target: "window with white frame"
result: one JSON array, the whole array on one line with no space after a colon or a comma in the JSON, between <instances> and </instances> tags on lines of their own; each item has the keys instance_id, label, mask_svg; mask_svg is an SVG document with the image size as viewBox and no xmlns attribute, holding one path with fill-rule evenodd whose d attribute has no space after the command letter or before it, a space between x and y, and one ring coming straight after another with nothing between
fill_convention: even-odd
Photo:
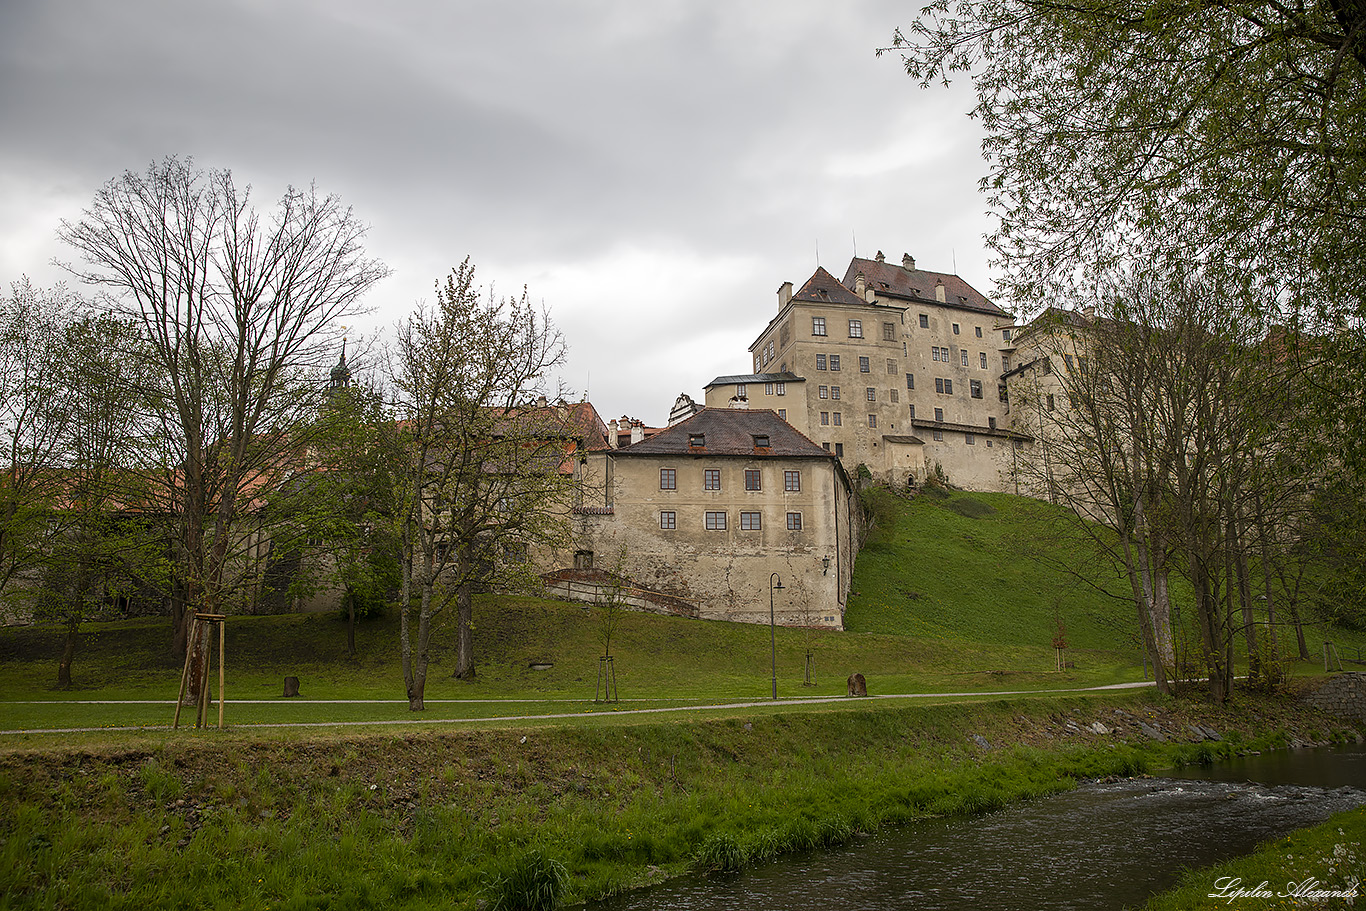
<instances>
[{"instance_id":1,"label":"window with white frame","mask_svg":"<svg viewBox=\"0 0 1366 911\"><path fill-rule=\"evenodd\" d=\"M812 317L812 336L826 336L826 321L824 317Z\"/></svg>"},{"instance_id":2,"label":"window with white frame","mask_svg":"<svg viewBox=\"0 0 1366 911\"><path fill-rule=\"evenodd\" d=\"M862 324L860 319L851 319L848 321L849 337L852 338L863 338Z\"/></svg>"}]
</instances>

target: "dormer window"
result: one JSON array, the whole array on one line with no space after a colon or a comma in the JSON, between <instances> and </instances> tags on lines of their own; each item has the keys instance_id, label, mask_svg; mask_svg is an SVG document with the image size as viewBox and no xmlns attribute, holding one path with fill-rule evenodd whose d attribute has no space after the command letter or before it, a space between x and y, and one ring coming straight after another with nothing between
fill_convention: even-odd
<instances>
[{"instance_id":1,"label":"dormer window","mask_svg":"<svg viewBox=\"0 0 1366 911\"><path fill-rule=\"evenodd\" d=\"M689 448L705 448L705 434L689 434L688 441Z\"/></svg>"},{"instance_id":2,"label":"dormer window","mask_svg":"<svg viewBox=\"0 0 1366 911\"><path fill-rule=\"evenodd\" d=\"M753 435L754 448L770 448L770 436L765 434L761 435Z\"/></svg>"}]
</instances>

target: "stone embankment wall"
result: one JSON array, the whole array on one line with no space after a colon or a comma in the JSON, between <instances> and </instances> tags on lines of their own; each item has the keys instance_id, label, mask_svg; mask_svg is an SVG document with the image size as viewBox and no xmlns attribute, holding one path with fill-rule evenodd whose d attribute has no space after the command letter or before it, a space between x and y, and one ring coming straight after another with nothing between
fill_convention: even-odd
<instances>
[{"instance_id":1,"label":"stone embankment wall","mask_svg":"<svg viewBox=\"0 0 1366 911\"><path fill-rule=\"evenodd\" d=\"M1304 702L1330 714L1359 721L1366 721L1366 673L1348 672L1332 676L1315 692L1304 697Z\"/></svg>"}]
</instances>

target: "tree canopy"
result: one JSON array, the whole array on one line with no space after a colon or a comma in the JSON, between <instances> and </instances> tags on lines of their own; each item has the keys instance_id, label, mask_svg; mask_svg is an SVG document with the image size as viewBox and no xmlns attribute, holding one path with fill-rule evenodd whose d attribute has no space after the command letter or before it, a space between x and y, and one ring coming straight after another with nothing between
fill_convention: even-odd
<instances>
[{"instance_id":1,"label":"tree canopy","mask_svg":"<svg viewBox=\"0 0 1366 911\"><path fill-rule=\"evenodd\" d=\"M1000 222L990 242L1000 257L1007 289L1019 300L1032 300L1085 283L1119 263L1160 252L1188 268L1194 264L1238 277L1269 298L1297 300L1333 321L1360 314L1366 266L1366 5L1354 0L935 0L912 26L896 32L892 48L901 53L907 72L925 85L971 71L990 169L982 182Z\"/></svg>"}]
</instances>

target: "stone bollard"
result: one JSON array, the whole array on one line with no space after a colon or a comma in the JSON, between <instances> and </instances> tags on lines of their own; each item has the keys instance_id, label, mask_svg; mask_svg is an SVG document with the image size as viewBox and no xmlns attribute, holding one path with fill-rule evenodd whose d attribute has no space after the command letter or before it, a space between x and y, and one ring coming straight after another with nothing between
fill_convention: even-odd
<instances>
[{"instance_id":1,"label":"stone bollard","mask_svg":"<svg viewBox=\"0 0 1366 911\"><path fill-rule=\"evenodd\" d=\"M287 676L284 680L284 689L283 696L286 698L296 697L300 695L299 690L299 678L292 676Z\"/></svg>"},{"instance_id":2,"label":"stone bollard","mask_svg":"<svg viewBox=\"0 0 1366 911\"><path fill-rule=\"evenodd\" d=\"M847 682L847 696L853 696L865 697L868 695L865 678L860 672L849 676Z\"/></svg>"}]
</instances>

